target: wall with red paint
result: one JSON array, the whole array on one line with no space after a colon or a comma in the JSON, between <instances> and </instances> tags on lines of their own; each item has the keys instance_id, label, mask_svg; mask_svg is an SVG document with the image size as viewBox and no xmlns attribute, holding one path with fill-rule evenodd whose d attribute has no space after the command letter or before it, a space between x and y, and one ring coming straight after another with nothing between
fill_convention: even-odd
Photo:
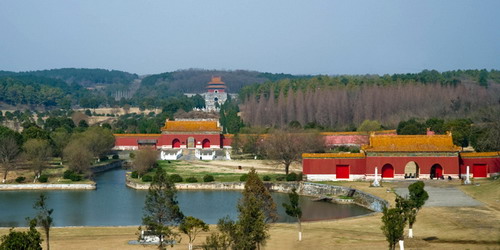
<instances>
[{"instance_id":1,"label":"wall with red paint","mask_svg":"<svg viewBox=\"0 0 500 250\"><path fill-rule=\"evenodd\" d=\"M365 168L365 164L366 158L328 158L324 159L318 158L304 158L303 161L303 174L336 174L336 165L350 165L350 174L361 174L361 175L366 173Z\"/></svg>"},{"instance_id":2,"label":"wall with red paint","mask_svg":"<svg viewBox=\"0 0 500 250\"><path fill-rule=\"evenodd\" d=\"M466 167L470 165L470 171L472 174L472 169L473 165L478 164L486 164L488 167L488 173L499 173L500 175L500 157L482 158L470 158L462 157L460 161L460 170L462 175L466 175Z\"/></svg>"},{"instance_id":3,"label":"wall with red paint","mask_svg":"<svg viewBox=\"0 0 500 250\"><path fill-rule=\"evenodd\" d=\"M115 136L115 146L138 146L137 140L153 140L155 139L158 140L159 143L160 139L160 135L156 136L143 136L137 135L139 136Z\"/></svg>"},{"instance_id":4,"label":"wall with red paint","mask_svg":"<svg viewBox=\"0 0 500 250\"><path fill-rule=\"evenodd\" d=\"M162 146L171 145L172 145L172 141L175 139L179 139L181 143L181 147L184 146L188 147L187 146L189 137L193 137L195 140L195 145L197 146L201 146L204 139L206 139L210 140L210 145L220 147L221 143L221 135L219 134L162 134L161 137L158 147Z\"/></svg>"},{"instance_id":5,"label":"wall with red paint","mask_svg":"<svg viewBox=\"0 0 500 250\"><path fill-rule=\"evenodd\" d=\"M459 160L458 156L450 157L439 156L429 157L400 157L392 156L382 157L372 156L368 156L366 162L366 172L373 175L375 171L375 167L378 167L379 173L380 173L382 167L386 164L390 164L394 167L394 171L395 175L404 175L405 166L408 162L413 161L417 164L419 168L420 174L430 174L431 168L434 164L440 164L443 168L443 174L446 175L450 174L453 175L459 175Z\"/></svg>"}]
</instances>

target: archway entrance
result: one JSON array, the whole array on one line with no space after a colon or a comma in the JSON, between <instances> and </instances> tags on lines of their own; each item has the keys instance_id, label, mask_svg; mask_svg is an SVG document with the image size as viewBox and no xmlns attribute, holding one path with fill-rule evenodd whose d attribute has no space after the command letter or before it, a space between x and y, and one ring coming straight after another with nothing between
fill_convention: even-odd
<instances>
[{"instance_id":1,"label":"archway entrance","mask_svg":"<svg viewBox=\"0 0 500 250\"><path fill-rule=\"evenodd\" d=\"M381 177L384 178L394 178L394 167L390 164L385 164L382 168L381 173Z\"/></svg>"},{"instance_id":2,"label":"archway entrance","mask_svg":"<svg viewBox=\"0 0 500 250\"><path fill-rule=\"evenodd\" d=\"M442 166L438 164L434 164L431 168L430 178L432 179L435 178L441 178L443 175L443 170Z\"/></svg>"},{"instance_id":3,"label":"archway entrance","mask_svg":"<svg viewBox=\"0 0 500 250\"><path fill-rule=\"evenodd\" d=\"M419 176L419 167L416 162L412 161L411 161L407 163L405 167L405 178L418 178Z\"/></svg>"},{"instance_id":4,"label":"archway entrance","mask_svg":"<svg viewBox=\"0 0 500 250\"><path fill-rule=\"evenodd\" d=\"M194 137L188 137L187 144L187 148L194 148L196 144L195 145L195 141Z\"/></svg>"},{"instance_id":5,"label":"archway entrance","mask_svg":"<svg viewBox=\"0 0 500 250\"><path fill-rule=\"evenodd\" d=\"M206 139L205 138L202 142L202 148L210 148L210 140Z\"/></svg>"},{"instance_id":6,"label":"archway entrance","mask_svg":"<svg viewBox=\"0 0 500 250\"><path fill-rule=\"evenodd\" d=\"M172 148L180 148L180 146L181 144L179 139L174 139L172 142Z\"/></svg>"}]
</instances>

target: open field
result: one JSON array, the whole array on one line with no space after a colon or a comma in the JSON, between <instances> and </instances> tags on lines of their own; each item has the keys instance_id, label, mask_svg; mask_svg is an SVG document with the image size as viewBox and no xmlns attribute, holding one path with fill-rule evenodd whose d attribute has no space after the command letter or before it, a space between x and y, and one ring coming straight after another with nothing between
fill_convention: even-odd
<instances>
[{"instance_id":1,"label":"open field","mask_svg":"<svg viewBox=\"0 0 500 250\"><path fill-rule=\"evenodd\" d=\"M461 186L459 182L427 182L431 186L451 186L461 189L484 204L484 206L470 207L424 207L419 213L414 229L415 238L405 240L406 249L500 249L500 215L498 206L500 198L500 180L483 180L475 182L480 185ZM387 244L380 228L382 224L380 218L380 212L367 216L331 221L324 221L303 223L303 242L297 242L296 224L273 224L270 231L271 237L263 249L387 249ZM136 239L137 227L84 227L54 228L51 236L51 248L56 249L155 249L154 245L146 247L126 244L128 241ZM394 193L386 191L398 186L407 185L407 183L384 183L384 187L378 188L370 188L368 182L339 182L338 184L360 189L392 201L394 197ZM187 236L172 249L187 249ZM203 233L196 239L195 244L201 244L209 233ZM8 228L1 228L0 235L8 232Z\"/></svg>"}]
</instances>

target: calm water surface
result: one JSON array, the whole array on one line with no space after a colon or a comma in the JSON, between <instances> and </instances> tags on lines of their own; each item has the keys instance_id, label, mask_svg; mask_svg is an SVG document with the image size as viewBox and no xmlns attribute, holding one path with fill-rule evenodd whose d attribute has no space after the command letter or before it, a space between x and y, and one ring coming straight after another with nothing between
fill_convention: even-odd
<instances>
[{"instance_id":1,"label":"calm water surface","mask_svg":"<svg viewBox=\"0 0 500 250\"><path fill-rule=\"evenodd\" d=\"M34 216L36 212L32 207L39 194L44 192L48 197L48 207L54 209L53 217L55 226L116 226L141 225L142 211L147 191L130 189L125 186L125 170L112 170L96 176L97 190L93 191L74 191L64 190L42 191L0 191L0 227L27 226L25 218ZM218 219L228 215L235 220L237 216L236 205L242 194L238 191L178 191L178 199L182 212L187 216L197 217L210 224L216 224ZM325 202L314 202L308 197L301 197L301 203L304 221L342 218L370 213L372 211L356 205L338 205ZM288 201L288 194L278 193L272 193L273 197L278 208L279 222L295 222L294 218L287 216L281 204Z\"/></svg>"}]
</instances>

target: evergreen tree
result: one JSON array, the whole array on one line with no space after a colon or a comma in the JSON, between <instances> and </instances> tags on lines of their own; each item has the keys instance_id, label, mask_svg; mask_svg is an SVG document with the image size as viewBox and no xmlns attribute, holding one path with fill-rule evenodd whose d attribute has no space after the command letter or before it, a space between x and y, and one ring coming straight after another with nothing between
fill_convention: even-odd
<instances>
[{"instance_id":1,"label":"evergreen tree","mask_svg":"<svg viewBox=\"0 0 500 250\"><path fill-rule=\"evenodd\" d=\"M159 240L159 249L165 249L165 243L170 244L172 247L176 240L180 239L179 234L173 231L171 227L172 225L176 225L180 223L184 217L178 205L176 198L176 189L174 184L162 168L158 168L154 176L146 197L142 221L148 231L152 234L158 236Z\"/></svg>"},{"instance_id":2,"label":"evergreen tree","mask_svg":"<svg viewBox=\"0 0 500 250\"><path fill-rule=\"evenodd\" d=\"M50 227L51 229L53 223L53 219L51 216L52 212L53 214L53 209L49 209L47 206L46 202L47 198L44 194L40 194L39 198L34 205L34 208L38 210L38 213L35 220L36 220L37 224L42 227L45 233L47 250L50 250L50 246L49 241L50 237Z\"/></svg>"},{"instance_id":3,"label":"evergreen tree","mask_svg":"<svg viewBox=\"0 0 500 250\"><path fill-rule=\"evenodd\" d=\"M188 216L183 220L179 227L179 230L185 234L188 235L189 241L189 250L193 250L193 242L196 238L197 234L202 231L208 231L209 228L207 224L201 220L197 218L190 216Z\"/></svg>"},{"instance_id":4,"label":"evergreen tree","mask_svg":"<svg viewBox=\"0 0 500 250\"><path fill-rule=\"evenodd\" d=\"M382 219L383 225L381 228L389 244L389 249L394 250L397 242L403 238L406 221L403 212L400 208L390 208L384 207Z\"/></svg>"},{"instance_id":5,"label":"evergreen tree","mask_svg":"<svg viewBox=\"0 0 500 250\"><path fill-rule=\"evenodd\" d=\"M237 234L236 232L237 239L234 240L235 244L234 249L260 249L260 246L265 244L265 242L270 236L268 232L269 228L268 221L275 220L276 216L276 206L268 190L263 183L258 177L256 170L252 168L248 175L243 195L238 205L239 219L236 225Z\"/></svg>"},{"instance_id":6,"label":"evergreen tree","mask_svg":"<svg viewBox=\"0 0 500 250\"><path fill-rule=\"evenodd\" d=\"M9 234L0 237L0 250L42 250L41 243L42 241L40 233L36 229L36 221L32 219L29 223L29 231L25 232L17 232L10 228Z\"/></svg>"},{"instance_id":7,"label":"evergreen tree","mask_svg":"<svg viewBox=\"0 0 500 250\"><path fill-rule=\"evenodd\" d=\"M288 194L290 202L290 204L282 203L284 204L282 204L286 211L287 215L291 216L297 219L298 223L299 237L299 241L301 241L302 237L301 223L302 211L299 205L299 196L295 188L293 188L291 193Z\"/></svg>"}]
</instances>

